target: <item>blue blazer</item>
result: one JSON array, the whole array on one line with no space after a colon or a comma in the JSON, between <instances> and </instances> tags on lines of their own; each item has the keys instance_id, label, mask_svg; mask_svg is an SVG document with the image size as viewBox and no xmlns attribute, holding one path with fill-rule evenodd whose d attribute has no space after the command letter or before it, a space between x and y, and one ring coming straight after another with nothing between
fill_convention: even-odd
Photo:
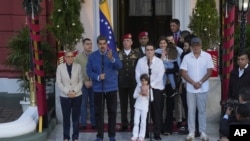
<instances>
[{"instance_id":1,"label":"blue blazer","mask_svg":"<svg viewBox=\"0 0 250 141\"><path fill-rule=\"evenodd\" d=\"M88 76L92 79L93 87L93 91L96 92L108 92L118 90L118 70L122 68L122 64L118 57L117 53L116 52L112 52L115 60L114 62L110 62L112 61L105 55L102 56L99 50L97 50L90 54L87 64L87 72ZM102 58L103 60L103 64L104 68L103 69L103 73L105 73L105 80L103 80L103 84L102 86L102 81L99 80L99 76L102 72Z\"/></svg>"}]
</instances>

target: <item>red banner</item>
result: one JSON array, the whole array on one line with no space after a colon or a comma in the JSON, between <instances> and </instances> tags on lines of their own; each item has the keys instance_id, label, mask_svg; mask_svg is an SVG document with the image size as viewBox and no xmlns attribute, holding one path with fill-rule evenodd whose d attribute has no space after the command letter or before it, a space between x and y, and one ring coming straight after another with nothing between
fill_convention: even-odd
<instances>
[{"instance_id":1,"label":"red banner","mask_svg":"<svg viewBox=\"0 0 250 141\"><path fill-rule=\"evenodd\" d=\"M213 62L214 66L211 77L218 77L218 69L219 71L218 66L218 51L216 50L207 50L207 52L211 55Z\"/></svg>"}]
</instances>

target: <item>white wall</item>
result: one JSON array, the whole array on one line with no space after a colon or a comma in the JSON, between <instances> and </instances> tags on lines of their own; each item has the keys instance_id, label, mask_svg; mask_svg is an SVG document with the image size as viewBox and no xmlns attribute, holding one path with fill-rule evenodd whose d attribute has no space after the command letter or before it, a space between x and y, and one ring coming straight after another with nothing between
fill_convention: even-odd
<instances>
[{"instance_id":1,"label":"white wall","mask_svg":"<svg viewBox=\"0 0 250 141\"><path fill-rule=\"evenodd\" d=\"M19 89L19 85L17 81L19 79L4 78L0 78L0 87L1 85L0 90L0 92L15 93L21 93L17 90Z\"/></svg>"},{"instance_id":2,"label":"white wall","mask_svg":"<svg viewBox=\"0 0 250 141\"><path fill-rule=\"evenodd\" d=\"M173 8L171 9L173 10L172 13L172 17L176 19L179 19L180 21L180 29L183 30L189 30L188 25L190 21L189 17L191 16L192 10L195 6L196 0L173 0L172 5Z\"/></svg>"},{"instance_id":3,"label":"white wall","mask_svg":"<svg viewBox=\"0 0 250 141\"><path fill-rule=\"evenodd\" d=\"M80 15L80 19L83 24L84 29L84 33L82 35L83 38L90 38L92 40L93 44L93 48L94 50L97 49L96 44L96 38L98 34L99 28L99 15L98 11L99 1L95 0L86 0L84 1L86 2L82 3L82 7ZM82 52L82 44L80 41L75 48L81 52Z\"/></svg>"}]
</instances>

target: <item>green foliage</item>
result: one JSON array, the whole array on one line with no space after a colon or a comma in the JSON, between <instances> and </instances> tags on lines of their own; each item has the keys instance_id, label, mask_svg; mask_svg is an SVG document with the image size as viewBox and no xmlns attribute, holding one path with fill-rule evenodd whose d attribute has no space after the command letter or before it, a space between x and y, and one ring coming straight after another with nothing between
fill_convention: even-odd
<instances>
[{"instance_id":1,"label":"green foliage","mask_svg":"<svg viewBox=\"0 0 250 141\"><path fill-rule=\"evenodd\" d=\"M42 10L42 8L40 4L41 2L41 0L24 0L23 2L23 6L27 15L31 16L33 12L34 15L39 15L39 14Z\"/></svg>"},{"instance_id":2,"label":"green foliage","mask_svg":"<svg viewBox=\"0 0 250 141\"><path fill-rule=\"evenodd\" d=\"M31 68L33 64L32 64L30 52L31 50L31 41L29 37L29 27L25 27L22 29L15 35L10 39L7 46L9 51L8 56L5 63L8 66L12 67L16 70L21 72L21 77L19 81L20 82L20 87L19 91L25 92L30 89L29 88L29 84L25 73L30 71ZM45 72L45 74L47 78L53 76L55 72L55 64L57 64L53 61L56 56L54 49L47 43L45 42L41 42L41 45L44 64L43 63L43 68Z\"/></svg>"},{"instance_id":3,"label":"green foliage","mask_svg":"<svg viewBox=\"0 0 250 141\"><path fill-rule=\"evenodd\" d=\"M236 61L237 57L237 56L240 45L240 25L239 25L235 27L234 40L235 38L234 47L234 57ZM246 25L246 47L245 51L249 54L250 54L250 40L248 40L250 37L250 25Z\"/></svg>"},{"instance_id":4,"label":"green foliage","mask_svg":"<svg viewBox=\"0 0 250 141\"><path fill-rule=\"evenodd\" d=\"M52 31L54 35L60 44L65 47L65 49L72 50L73 50L76 44L80 41L82 34L84 31L83 26L80 20L80 18L81 2L78 0L55 0L54 3L54 7L53 12L51 18L52 23L50 27L49 26L50 31Z\"/></svg>"},{"instance_id":5,"label":"green foliage","mask_svg":"<svg viewBox=\"0 0 250 141\"><path fill-rule=\"evenodd\" d=\"M193 34L194 34L202 39L202 46L204 50L206 50L210 48L214 48L217 47L220 41L219 32L219 19L218 12L217 12L215 0L197 0L197 2L195 7L193 10L192 15L190 18L189 28L192 30Z\"/></svg>"}]
</instances>

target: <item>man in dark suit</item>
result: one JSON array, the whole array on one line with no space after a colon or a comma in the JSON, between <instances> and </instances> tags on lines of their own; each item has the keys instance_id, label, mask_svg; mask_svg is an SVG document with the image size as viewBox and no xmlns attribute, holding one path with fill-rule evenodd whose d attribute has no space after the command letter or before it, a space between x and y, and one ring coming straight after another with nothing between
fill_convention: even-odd
<instances>
[{"instance_id":1,"label":"man in dark suit","mask_svg":"<svg viewBox=\"0 0 250 141\"><path fill-rule=\"evenodd\" d=\"M181 48L183 48L183 43L180 42L181 34L180 26L180 22L179 19L172 19L170 22L170 29L173 35L175 44Z\"/></svg>"},{"instance_id":2,"label":"man in dark suit","mask_svg":"<svg viewBox=\"0 0 250 141\"><path fill-rule=\"evenodd\" d=\"M123 65L121 69L120 68L118 78L119 94L121 113L121 127L120 131L126 131L128 128L129 124L127 114L128 104L128 100L129 98L130 114L130 124L131 128L133 127L134 111L134 106L135 100L133 97L134 90L136 86L135 73L135 67L139 57L140 59L140 53L132 48L133 41L132 40L132 36L130 33L123 36L123 49L118 52L119 58L121 61Z\"/></svg>"},{"instance_id":3,"label":"man in dark suit","mask_svg":"<svg viewBox=\"0 0 250 141\"><path fill-rule=\"evenodd\" d=\"M239 93L240 89L245 88L250 88L250 73L249 58L247 53L243 52L238 55L237 63L238 67L234 68L230 74L229 90L228 91L229 99L238 100L239 98Z\"/></svg>"},{"instance_id":4,"label":"man in dark suit","mask_svg":"<svg viewBox=\"0 0 250 141\"><path fill-rule=\"evenodd\" d=\"M250 124L249 113L249 111L246 104L240 104L236 107L235 111L235 115L237 120L238 121L230 123L229 121L230 119L233 108L229 107L227 108L226 113L220 121L220 131L219 129L221 136L221 137L225 137L228 138L229 136L229 126L234 124L241 125Z\"/></svg>"},{"instance_id":5,"label":"man in dark suit","mask_svg":"<svg viewBox=\"0 0 250 141\"><path fill-rule=\"evenodd\" d=\"M244 104L247 106L249 113L249 118L250 116L250 88L244 88L240 90L239 95L239 103Z\"/></svg>"}]
</instances>

